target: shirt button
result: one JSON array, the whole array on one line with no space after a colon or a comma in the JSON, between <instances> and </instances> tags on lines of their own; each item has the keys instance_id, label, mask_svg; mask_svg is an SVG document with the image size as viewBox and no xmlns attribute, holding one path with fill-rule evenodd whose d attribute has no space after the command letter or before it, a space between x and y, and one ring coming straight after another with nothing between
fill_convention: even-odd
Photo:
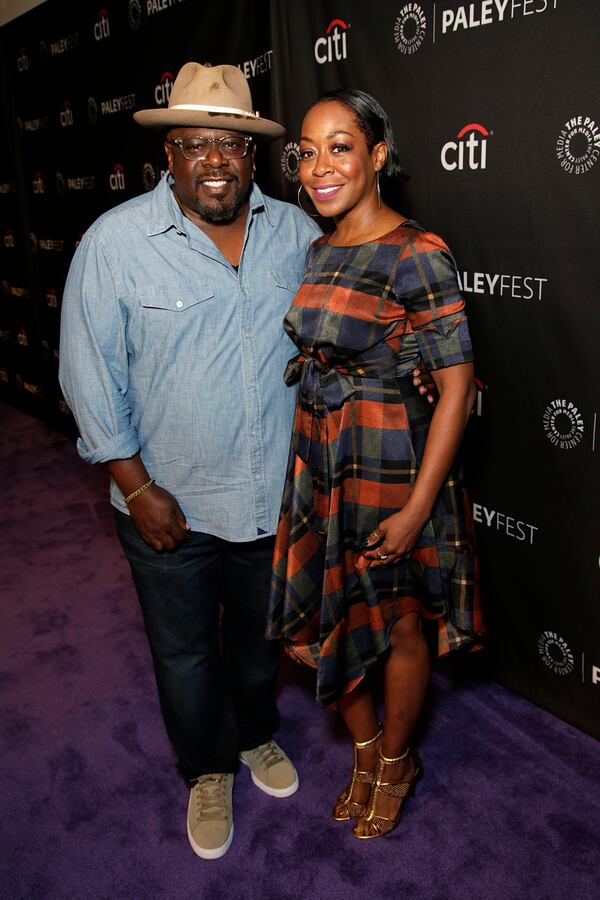
<instances>
[{"instance_id":1,"label":"shirt button","mask_svg":"<svg viewBox=\"0 0 600 900\"><path fill-rule=\"evenodd\" d=\"M183 306L183 302L180 300L176 302L176 307L178 308L182 308Z\"/></svg>"},{"instance_id":2,"label":"shirt button","mask_svg":"<svg viewBox=\"0 0 600 900\"><path fill-rule=\"evenodd\" d=\"M258 472L256 475L255 473L255 480L261 480L261 476Z\"/></svg>"}]
</instances>

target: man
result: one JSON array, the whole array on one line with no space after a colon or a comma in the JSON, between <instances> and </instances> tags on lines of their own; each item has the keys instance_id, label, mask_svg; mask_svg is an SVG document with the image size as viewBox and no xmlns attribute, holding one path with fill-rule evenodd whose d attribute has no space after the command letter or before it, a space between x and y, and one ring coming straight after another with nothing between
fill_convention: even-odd
<instances>
[{"instance_id":1,"label":"man","mask_svg":"<svg viewBox=\"0 0 600 900\"><path fill-rule=\"evenodd\" d=\"M168 108L139 111L133 116L141 126L164 129L169 171L152 193L129 200L100 217L85 234L73 260L63 296L60 381L82 434L77 447L84 460L107 465L119 538L131 566L151 647L163 718L183 776L190 787L187 825L190 844L199 857L215 859L227 852L233 836L232 789L238 758L250 767L253 783L272 797L289 797L298 787L297 771L272 737L278 722L273 690L278 661L277 645L264 639L272 554L294 405L293 392L283 383L282 372L295 350L281 323L300 283L306 250L320 230L299 209L264 196L253 180L255 140L279 138L285 130L274 122L255 116L245 76L236 67L186 64L175 79Z\"/></svg>"}]
</instances>

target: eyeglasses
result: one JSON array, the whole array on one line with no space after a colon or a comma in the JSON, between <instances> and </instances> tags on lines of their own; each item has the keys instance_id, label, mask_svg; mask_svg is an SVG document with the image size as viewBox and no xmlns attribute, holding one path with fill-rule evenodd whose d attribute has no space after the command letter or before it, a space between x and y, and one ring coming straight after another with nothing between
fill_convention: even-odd
<instances>
[{"instance_id":1,"label":"eyeglasses","mask_svg":"<svg viewBox=\"0 0 600 900\"><path fill-rule=\"evenodd\" d=\"M212 145L217 146L222 156L226 159L237 159L245 157L252 141L251 137L241 135L239 136L226 136L211 139L204 137L177 138L167 142L177 146L186 160L194 160L205 159L208 155Z\"/></svg>"}]
</instances>

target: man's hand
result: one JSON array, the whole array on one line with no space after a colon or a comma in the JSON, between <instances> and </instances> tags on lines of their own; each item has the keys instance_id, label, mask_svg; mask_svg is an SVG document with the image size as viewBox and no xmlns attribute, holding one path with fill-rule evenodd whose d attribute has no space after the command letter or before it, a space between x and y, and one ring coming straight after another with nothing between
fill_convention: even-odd
<instances>
[{"instance_id":1,"label":"man's hand","mask_svg":"<svg viewBox=\"0 0 600 900\"><path fill-rule=\"evenodd\" d=\"M132 519L140 535L146 543L158 551L173 550L183 542L190 540L189 534L190 528L181 509L173 496L158 485L154 484L129 503L128 508Z\"/></svg>"},{"instance_id":2,"label":"man's hand","mask_svg":"<svg viewBox=\"0 0 600 900\"><path fill-rule=\"evenodd\" d=\"M423 362L420 362L418 367L414 369L412 374L413 378L413 385L418 388L420 394L426 396L427 402L431 404L435 404L437 397L437 389L429 371L425 366Z\"/></svg>"},{"instance_id":3,"label":"man's hand","mask_svg":"<svg viewBox=\"0 0 600 900\"><path fill-rule=\"evenodd\" d=\"M182 542L190 540L188 533L191 529L176 499L165 489L154 483L128 503L128 511L141 537L156 551L173 550ZM105 464L111 476L116 482L124 497L128 496L150 480L150 476L138 452L132 458L111 460Z\"/></svg>"}]
</instances>

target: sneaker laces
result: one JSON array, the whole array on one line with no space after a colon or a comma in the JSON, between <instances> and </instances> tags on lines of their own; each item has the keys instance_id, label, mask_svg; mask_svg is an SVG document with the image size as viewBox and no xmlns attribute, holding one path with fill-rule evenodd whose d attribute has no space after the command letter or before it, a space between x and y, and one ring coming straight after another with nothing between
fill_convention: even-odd
<instances>
[{"instance_id":1,"label":"sneaker laces","mask_svg":"<svg viewBox=\"0 0 600 900\"><path fill-rule=\"evenodd\" d=\"M278 763L284 761L284 758L280 750L275 741L271 740L250 752L256 755L257 762L266 770L272 767Z\"/></svg>"},{"instance_id":2,"label":"sneaker laces","mask_svg":"<svg viewBox=\"0 0 600 900\"><path fill-rule=\"evenodd\" d=\"M202 775L193 787L194 798L195 802L196 821L205 820L222 820L227 819L226 775L222 774Z\"/></svg>"}]
</instances>

